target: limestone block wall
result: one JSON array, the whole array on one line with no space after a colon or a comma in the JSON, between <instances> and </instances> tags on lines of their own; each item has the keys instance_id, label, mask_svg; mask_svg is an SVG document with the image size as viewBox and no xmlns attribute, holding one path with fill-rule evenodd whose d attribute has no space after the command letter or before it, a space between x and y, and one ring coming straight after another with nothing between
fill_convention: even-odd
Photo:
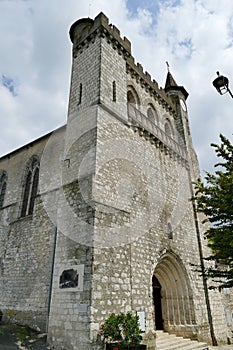
<instances>
[{"instance_id":1,"label":"limestone block wall","mask_svg":"<svg viewBox=\"0 0 233 350\"><path fill-rule=\"evenodd\" d=\"M1 242L2 246L1 257L1 277L0 281L1 287L1 304L0 308L3 312L5 317L15 322L28 325L37 330L46 331L46 327L48 319L49 295L50 287L50 277L53 263L52 256L54 237L54 228L43 208L43 204L39 198L36 201L36 209L33 218L20 219L12 222L10 228L5 228L1 233Z\"/></svg>"},{"instance_id":2,"label":"limestone block wall","mask_svg":"<svg viewBox=\"0 0 233 350\"><path fill-rule=\"evenodd\" d=\"M94 227L92 233L94 250L93 265L93 282L91 296L90 323L91 340L95 342L101 322L112 312L129 311L146 311L146 331L155 329L152 281L153 274L160 275L171 257L177 257L179 272L184 274L182 283L187 283L186 294L180 291L178 298L188 300L176 302L174 307L168 306L165 323L168 330L182 335L205 339L209 339L209 329L202 280L190 265L200 263L196 230L191 202L190 181L199 175L197 158L192 144L187 113L181 110L179 103L179 92L175 100L164 93L139 64L135 64L129 50L125 48L118 30L108 25L108 19L102 13L83 30L84 21L76 31L79 35L74 41L74 58L69 115L71 134L81 127L82 132L78 132L79 138L89 140L90 120L96 116L96 144L73 166L78 175L83 198L93 209L93 221ZM134 97L137 109L133 126L128 114L127 93L130 89ZM149 133L152 129L173 151L169 150L160 143L151 141ZM81 81L85 87L84 100L77 106L78 89ZM90 180L89 192L86 185L82 185L80 174L84 173ZM224 318L221 318L218 336L223 336ZM154 112L154 119L149 121L148 108ZM84 235L89 231L86 226L82 231ZM78 149L77 143L73 141L74 149ZM86 126L82 127L88 114ZM100 105L93 108L95 101ZM169 122L170 130L165 126ZM90 74L95 78L90 80ZM186 151L181 147L186 145ZM169 277L163 283L168 283ZM99 78L95 75L98 70ZM70 178L67 172L66 179Z\"/></svg>"},{"instance_id":3,"label":"limestone block wall","mask_svg":"<svg viewBox=\"0 0 233 350\"><path fill-rule=\"evenodd\" d=\"M101 69L100 92L100 101L105 107L110 109L122 118L127 120L127 93L126 95L127 87L126 60L125 56L122 54L120 55L118 50L113 48L113 44L106 39L107 38L102 38L101 43L101 61L100 65Z\"/></svg>"},{"instance_id":4,"label":"limestone block wall","mask_svg":"<svg viewBox=\"0 0 233 350\"><path fill-rule=\"evenodd\" d=\"M0 260L1 264L0 279L0 308L3 312L5 317L13 321L28 325L34 328L42 331L46 331L48 322L49 304L51 285L51 274L53 263L53 250L55 231L55 224L49 215L46 208L45 203L46 192L39 189L35 202L33 215L29 215L25 217L20 217L23 193L23 185L25 180L26 168L32 157L37 156L41 164L40 171L41 176L39 183L44 181L53 182L53 187L56 191L56 173L53 167L53 156L50 161L50 170L51 176L45 179L47 171L44 172L44 177L42 176L44 168L42 164L43 153L52 134L49 135L0 159L0 169L6 171L7 175L7 185L3 208L0 211ZM62 140L62 134L64 130L60 130L53 138L58 140ZM57 158L59 153L59 142L55 142L56 146ZM56 152L50 148L50 155Z\"/></svg>"},{"instance_id":5,"label":"limestone block wall","mask_svg":"<svg viewBox=\"0 0 233 350\"><path fill-rule=\"evenodd\" d=\"M49 322L48 337L49 343L61 350L64 346L67 350L75 349L90 349L91 295L92 281L93 243L94 217L95 207L92 196L93 188L93 178L95 170L96 144L96 137L97 131L96 124L97 116L96 107L84 108L77 113L74 119L70 119L66 129L66 135L64 145L64 160L61 172L61 177L62 185L59 190L57 198L57 226L58 232L55 253L53 284ZM61 277L63 273L72 269L78 273L78 282L77 287L65 288L61 287ZM73 104L72 99L69 103ZM51 203L53 199L51 196Z\"/></svg>"},{"instance_id":6,"label":"limestone block wall","mask_svg":"<svg viewBox=\"0 0 233 350\"><path fill-rule=\"evenodd\" d=\"M92 261L92 248L82 245L66 236L64 233L59 231L57 239L55 264L53 280L53 290L51 302L51 309L49 321L48 340L51 345L56 346L56 349L72 349L76 348L83 349L89 349L90 339L90 327L91 289ZM62 289L60 287L60 280L62 272L72 268L78 272L78 288Z\"/></svg>"},{"instance_id":7,"label":"limestone block wall","mask_svg":"<svg viewBox=\"0 0 233 350\"><path fill-rule=\"evenodd\" d=\"M169 325L168 330L186 336L191 336L201 339L209 340L209 328L202 279L196 272L192 265L200 263L196 232L192 206L190 200L190 179L187 168L180 162L162 151L139 134L116 119L100 107L98 113L98 132L96 160L96 174L94 180L93 194L96 205L94 239L95 245L94 256L92 296L92 335L93 339L97 336L99 327L111 312L145 311L146 319L146 332L155 328L152 283L152 277L161 262L171 252L177 256L185 267L190 286L192 301L191 319L186 317L186 328L176 320L185 320L184 310L175 310L175 323ZM213 315L221 326L216 328L216 332L219 339L226 339L226 325L224 317L218 317L223 311L221 307L217 310L215 302L220 301L219 296L215 295L212 306ZM171 240L168 234L168 223L171 224L173 237Z\"/></svg>"},{"instance_id":8,"label":"limestone block wall","mask_svg":"<svg viewBox=\"0 0 233 350\"><path fill-rule=\"evenodd\" d=\"M191 205L185 205L190 195L187 170L149 142L129 128L107 114L100 108L99 117L97 164L97 170L95 180L95 202L102 200L102 207L106 206L105 212L96 210L96 240L100 238L98 242L103 247L117 247L137 242L139 238L154 230L160 239L156 239L156 254L167 246L167 221L171 222L178 248L186 239L188 244L195 238L194 225ZM187 234L187 227L191 225L191 232ZM145 250L145 245L141 244L141 249ZM193 254L193 252L185 251L185 254ZM183 226L179 227L182 221ZM198 261L198 255L195 259Z\"/></svg>"},{"instance_id":9,"label":"limestone block wall","mask_svg":"<svg viewBox=\"0 0 233 350\"><path fill-rule=\"evenodd\" d=\"M72 76L71 80L70 95L68 117L69 120L73 120L76 116L78 111L82 110L92 105L97 103L100 97L100 68L101 52L100 37L96 37L94 41L89 45L82 50L78 50L73 59Z\"/></svg>"}]
</instances>

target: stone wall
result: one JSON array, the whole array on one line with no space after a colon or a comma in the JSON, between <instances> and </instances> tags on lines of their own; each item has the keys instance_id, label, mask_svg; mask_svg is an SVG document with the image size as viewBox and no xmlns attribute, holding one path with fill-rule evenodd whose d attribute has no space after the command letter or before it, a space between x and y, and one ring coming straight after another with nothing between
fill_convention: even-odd
<instances>
[{"instance_id":1,"label":"stone wall","mask_svg":"<svg viewBox=\"0 0 233 350\"><path fill-rule=\"evenodd\" d=\"M13 321L28 325L34 328L42 331L46 331L49 311L49 304L51 285L51 273L53 266L53 251L55 232L55 224L49 216L44 205L44 200L46 193L40 189L36 198L33 215L24 217L20 217L26 168L31 158L36 155L41 162L46 145L52 134L49 135L0 159L0 169L6 171L7 175L7 189L4 201L4 205L0 212L1 225L0 226L0 259L1 263L0 282L0 308L3 312L5 317ZM52 135L56 141L56 152L59 152L59 141L64 131L63 129ZM55 191L56 173L54 168L52 172L52 159L50 162L52 176L49 181L53 179ZM40 172L41 176L40 181L42 184L43 165L41 164Z\"/></svg>"},{"instance_id":2,"label":"stone wall","mask_svg":"<svg viewBox=\"0 0 233 350\"><path fill-rule=\"evenodd\" d=\"M192 288L198 296L200 302L195 305L195 312L198 323L207 322L203 289L200 278L192 270L191 263L199 264L199 257L192 207L189 200L190 196L189 178L186 167L166 154L147 140L99 108L99 121L97 149L97 171L95 179L95 201L102 204L97 208L95 223L95 237L99 248L95 253L94 265L93 296L94 316L97 322L103 322L107 315L112 312L120 312L145 310L146 316L147 331L154 329L152 290L152 279L156 266L165 254L170 251L174 252L185 264ZM168 222L172 223L173 239L168 237Z\"/></svg>"}]
</instances>

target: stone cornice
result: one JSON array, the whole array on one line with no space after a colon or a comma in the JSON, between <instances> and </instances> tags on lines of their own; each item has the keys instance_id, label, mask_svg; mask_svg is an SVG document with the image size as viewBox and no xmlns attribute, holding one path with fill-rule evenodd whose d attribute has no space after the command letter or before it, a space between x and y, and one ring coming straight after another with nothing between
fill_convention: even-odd
<instances>
[{"instance_id":1,"label":"stone cornice","mask_svg":"<svg viewBox=\"0 0 233 350\"><path fill-rule=\"evenodd\" d=\"M137 83L139 83L141 87L145 89L148 93L158 101L158 103L162 105L166 110L168 112L174 115L175 115L176 111L175 110L175 106L171 99L162 88L159 88L158 83L154 80L151 79L151 75L147 72L144 72L143 69L142 65L138 63L136 64L135 64L133 56L131 56L127 58L126 67L128 75L129 73L131 77L131 78L135 79Z\"/></svg>"}]
</instances>

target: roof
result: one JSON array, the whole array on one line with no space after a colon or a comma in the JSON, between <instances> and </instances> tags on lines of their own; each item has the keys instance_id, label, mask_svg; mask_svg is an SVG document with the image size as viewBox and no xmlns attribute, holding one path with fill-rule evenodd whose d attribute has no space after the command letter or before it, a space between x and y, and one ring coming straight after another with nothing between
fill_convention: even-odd
<instances>
[{"instance_id":1,"label":"roof","mask_svg":"<svg viewBox=\"0 0 233 350\"><path fill-rule=\"evenodd\" d=\"M172 90L179 91L182 93L185 99L186 100L189 94L183 86L178 86L175 80L170 72L171 71L168 71L165 85L165 89L164 87L166 93Z\"/></svg>"},{"instance_id":2,"label":"roof","mask_svg":"<svg viewBox=\"0 0 233 350\"><path fill-rule=\"evenodd\" d=\"M170 88L172 87L176 87L178 86L175 80L170 72L171 71L168 71L165 85L165 90Z\"/></svg>"}]
</instances>

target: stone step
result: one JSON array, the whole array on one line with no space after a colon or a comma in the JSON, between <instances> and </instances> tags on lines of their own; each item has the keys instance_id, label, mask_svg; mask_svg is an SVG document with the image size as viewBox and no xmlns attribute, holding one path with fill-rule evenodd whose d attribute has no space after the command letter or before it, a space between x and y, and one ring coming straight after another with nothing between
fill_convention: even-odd
<instances>
[{"instance_id":1,"label":"stone step","mask_svg":"<svg viewBox=\"0 0 233 350\"><path fill-rule=\"evenodd\" d=\"M167 333L162 331L156 331L156 350L209 350L209 349L206 343L200 342L197 341L176 336L177 335Z\"/></svg>"}]
</instances>

